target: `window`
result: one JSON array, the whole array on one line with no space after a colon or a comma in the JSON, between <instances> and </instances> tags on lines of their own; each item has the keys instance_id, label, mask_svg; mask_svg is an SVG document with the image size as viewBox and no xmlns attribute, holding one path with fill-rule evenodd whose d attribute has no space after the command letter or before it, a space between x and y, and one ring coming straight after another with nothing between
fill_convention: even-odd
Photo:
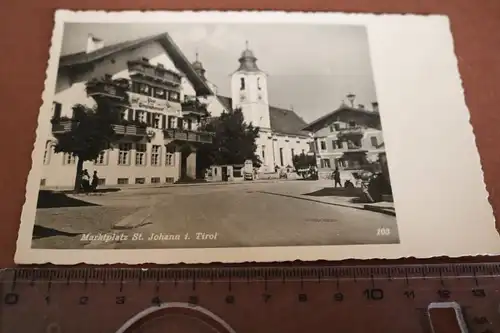
<instances>
[{"instance_id":1,"label":"window","mask_svg":"<svg viewBox=\"0 0 500 333\"><path fill-rule=\"evenodd\" d=\"M245 80L244 78L240 78L240 90L245 90Z\"/></svg>"},{"instance_id":2,"label":"window","mask_svg":"<svg viewBox=\"0 0 500 333\"><path fill-rule=\"evenodd\" d=\"M283 152L283 148L279 148L280 158L280 165L283 166L284 166L284 159Z\"/></svg>"},{"instance_id":3,"label":"window","mask_svg":"<svg viewBox=\"0 0 500 333\"><path fill-rule=\"evenodd\" d=\"M142 84L142 82L139 86L139 93L144 95L149 96L151 95L151 88L146 84Z\"/></svg>"},{"instance_id":4,"label":"window","mask_svg":"<svg viewBox=\"0 0 500 333\"><path fill-rule=\"evenodd\" d=\"M184 128L184 123L182 118L177 118L177 128L182 129Z\"/></svg>"},{"instance_id":5,"label":"window","mask_svg":"<svg viewBox=\"0 0 500 333\"><path fill-rule=\"evenodd\" d=\"M260 80L260 76L258 79L257 77L257 84L258 90L261 90Z\"/></svg>"},{"instance_id":6,"label":"window","mask_svg":"<svg viewBox=\"0 0 500 333\"><path fill-rule=\"evenodd\" d=\"M295 157L295 153L293 147L291 150L291 153L292 159L294 155Z\"/></svg>"},{"instance_id":7,"label":"window","mask_svg":"<svg viewBox=\"0 0 500 333\"><path fill-rule=\"evenodd\" d=\"M169 117L169 128L174 128L178 127L175 125L177 125L177 121L176 117Z\"/></svg>"},{"instance_id":8,"label":"window","mask_svg":"<svg viewBox=\"0 0 500 333\"><path fill-rule=\"evenodd\" d=\"M344 148L342 146L342 141L338 140L334 140L333 139L332 144L333 149L340 149Z\"/></svg>"},{"instance_id":9,"label":"window","mask_svg":"<svg viewBox=\"0 0 500 333\"><path fill-rule=\"evenodd\" d=\"M136 121L143 122L147 121L146 120L146 112L144 111L136 110L136 116L135 114L136 120Z\"/></svg>"},{"instance_id":10,"label":"window","mask_svg":"<svg viewBox=\"0 0 500 333\"><path fill-rule=\"evenodd\" d=\"M174 161L175 148L169 147L170 146L165 146L165 147L166 154L165 165L170 166L174 166L175 160Z\"/></svg>"},{"instance_id":11,"label":"window","mask_svg":"<svg viewBox=\"0 0 500 333\"><path fill-rule=\"evenodd\" d=\"M117 180L117 184L120 185L125 185L129 183L129 182L128 178L118 178Z\"/></svg>"},{"instance_id":12,"label":"window","mask_svg":"<svg viewBox=\"0 0 500 333\"><path fill-rule=\"evenodd\" d=\"M321 159L320 164L322 169L323 168L331 168L330 161L329 159Z\"/></svg>"},{"instance_id":13,"label":"window","mask_svg":"<svg viewBox=\"0 0 500 333\"><path fill-rule=\"evenodd\" d=\"M334 128L335 131L339 131L340 129L340 124L339 123L335 123L333 124Z\"/></svg>"},{"instance_id":14,"label":"window","mask_svg":"<svg viewBox=\"0 0 500 333\"><path fill-rule=\"evenodd\" d=\"M144 166L146 165L146 152L147 148L146 144L136 144L135 160L135 164L137 165Z\"/></svg>"},{"instance_id":15,"label":"window","mask_svg":"<svg viewBox=\"0 0 500 333\"><path fill-rule=\"evenodd\" d=\"M135 184L145 184L145 178L135 178Z\"/></svg>"},{"instance_id":16,"label":"window","mask_svg":"<svg viewBox=\"0 0 500 333\"><path fill-rule=\"evenodd\" d=\"M334 125L331 125L329 126L330 132L334 132L335 128L334 130Z\"/></svg>"},{"instance_id":17,"label":"window","mask_svg":"<svg viewBox=\"0 0 500 333\"><path fill-rule=\"evenodd\" d=\"M187 119L187 128L188 130L192 130L192 119Z\"/></svg>"},{"instance_id":18,"label":"window","mask_svg":"<svg viewBox=\"0 0 500 333\"><path fill-rule=\"evenodd\" d=\"M180 101L180 95L179 93L174 91L170 91L169 94L169 98L167 98L171 101L178 102Z\"/></svg>"},{"instance_id":19,"label":"window","mask_svg":"<svg viewBox=\"0 0 500 333\"><path fill-rule=\"evenodd\" d=\"M166 99L166 93L164 89L158 88L154 88L154 97L157 98L162 99Z\"/></svg>"},{"instance_id":20,"label":"window","mask_svg":"<svg viewBox=\"0 0 500 333\"><path fill-rule=\"evenodd\" d=\"M160 128L161 120L161 115L159 114L153 114L153 119L152 124L153 128L157 128L158 129Z\"/></svg>"},{"instance_id":21,"label":"window","mask_svg":"<svg viewBox=\"0 0 500 333\"><path fill-rule=\"evenodd\" d=\"M172 177L166 177L166 183L174 183L174 178Z\"/></svg>"},{"instance_id":22,"label":"window","mask_svg":"<svg viewBox=\"0 0 500 333\"><path fill-rule=\"evenodd\" d=\"M46 185L46 179L41 179L40 182L40 186L42 186L42 187Z\"/></svg>"},{"instance_id":23,"label":"window","mask_svg":"<svg viewBox=\"0 0 500 333\"><path fill-rule=\"evenodd\" d=\"M152 177L151 179L151 183L154 184L160 183L160 179L162 178L158 177Z\"/></svg>"},{"instance_id":24,"label":"window","mask_svg":"<svg viewBox=\"0 0 500 333\"><path fill-rule=\"evenodd\" d=\"M72 165L76 163L76 156L74 154L70 153L64 153L63 158L63 164L68 165Z\"/></svg>"},{"instance_id":25,"label":"window","mask_svg":"<svg viewBox=\"0 0 500 333\"><path fill-rule=\"evenodd\" d=\"M265 160L265 147L266 149L265 145L262 145L262 158L264 162Z\"/></svg>"},{"instance_id":26,"label":"window","mask_svg":"<svg viewBox=\"0 0 500 333\"><path fill-rule=\"evenodd\" d=\"M356 127L356 122L354 121L350 121L348 122L349 126L350 127Z\"/></svg>"},{"instance_id":27,"label":"window","mask_svg":"<svg viewBox=\"0 0 500 333\"><path fill-rule=\"evenodd\" d=\"M159 145L154 145L152 146L151 157L151 165L154 166L159 166L160 164L160 151L161 146Z\"/></svg>"},{"instance_id":28,"label":"window","mask_svg":"<svg viewBox=\"0 0 500 333\"><path fill-rule=\"evenodd\" d=\"M378 141L377 137L373 136L371 138L371 145L376 148L378 147Z\"/></svg>"},{"instance_id":29,"label":"window","mask_svg":"<svg viewBox=\"0 0 500 333\"><path fill-rule=\"evenodd\" d=\"M325 141L321 141L320 144L321 150L326 150L327 149L326 146L326 142Z\"/></svg>"},{"instance_id":30,"label":"window","mask_svg":"<svg viewBox=\"0 0 500 333\"><path fill-rule=\"evenodd\" d=\"M57 102L53 102L53 119L60 119L62 111L62 104Z\"/></svg>"},{"instance_id":31,"label":"window","mask_svg":"<svg viewBox=\"0 0 500 333\"><path fill-rule=\"evenodd\" d=\"M52 146L51 141L47 141L45 147L43 162L44 165L46 165L50 163L50 161L52 150Z\"/></svg>"},{"instance_id":32,"label":"window","mask_svg":"<svg viewBox=\"0 0 500 333\"><path fill-rule=\"evenodd\" d=\"M106 184L106 179L104 178L99 178L98 181L98 185L102 186Z\"/></svg>"},{"instance_id":33,"label":"window","mask_svg":"<svg viewBox=\"0 0 500 333\"><path fill-rule=\"evenodd\" d=\"M95 165L103 165L107 164L107 158L106 151L101 151L98 156L94 162Z\"/></svg>"},{"instance_id":34,"label":"window","mask_svg":"<svg viewBox=\"0 0 500 333\"><path fill-rule=\"evenodd\" d=\"M303 148L302 150L302 154L305 154L305 150Z\"/></svg>"},{"instance_id":35,"label":"window","mask_svg":"<svg viewBox=\"0 0 500 333\"><path fill-rule=\"evenodd\" d=\"M129 143L121 143L120 145L119 143L119 148L118 165L130 165L130 156L131 144Z\"/></svg>"}]
</instances>

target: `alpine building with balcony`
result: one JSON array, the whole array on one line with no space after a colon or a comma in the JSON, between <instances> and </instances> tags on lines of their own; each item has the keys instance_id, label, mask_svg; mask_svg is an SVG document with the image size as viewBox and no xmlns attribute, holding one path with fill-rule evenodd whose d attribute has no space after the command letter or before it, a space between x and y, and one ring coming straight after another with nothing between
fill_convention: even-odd
<instances>
[{"instance_id":1,"label":"alpine building with balcony","mask_svg":"<svg viewBox=\"0 0 500 333\"><path fill-rule=\"evenodd\" d=\"M307 125L304 130L310 132L313 139L313 150L316 156L318 166L320 173L330 174L336 168L345 173L360 172L364 170L371 171L380 171L380 160L385 157L385 149L379 111L377 102L373 102L370 110L363 105L354 106L355 95L350 93L347 97L349 101L349 105L343 102L340 107Z\"/></svg>"},{"instance_id":2,"label":"alpine building with balcony","mask_svg":"<svg viewBox=\"0 0 500 333\"><path fill-rule=\"evenodd\" d=\"M51 118L43 161L42 187L55 188L71 188L74 183L76 167L76 157L65 153L55 153L53 148L59 134L72 130L78 123L73 107L78 103L93 108L100 99L104 99L120 112L121 116L112 127L116 137L111 148L102 152L96 160L84 162L84 168L90 173L97 171L101 185L158 184L174 182L182 178L196 178L196 151L200 145L212 143L213 134L200 131L199 127L209 114L206 102L215 95L210 86L196 68L196 63L191 64L167 33L107 46L90 34L84 51L60 57Z\"/></svg>"}]
</instances>

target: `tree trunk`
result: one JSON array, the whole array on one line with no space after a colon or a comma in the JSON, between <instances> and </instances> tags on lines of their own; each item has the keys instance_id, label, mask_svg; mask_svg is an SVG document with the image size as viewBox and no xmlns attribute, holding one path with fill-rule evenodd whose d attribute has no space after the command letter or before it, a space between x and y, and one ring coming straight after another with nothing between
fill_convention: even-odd
<instances>
[{"instance_id":1,"label":"tree trunk","mask_svg":"<svg viewBox=\"0 0 500 333\"><path fill-rule=\"evenodd\" d=\"M82 173L84 160L79 157L78 158L76 172L74 187L74 191L78 193L81 189L81 187Z\"/></svg>"}]
</instances>

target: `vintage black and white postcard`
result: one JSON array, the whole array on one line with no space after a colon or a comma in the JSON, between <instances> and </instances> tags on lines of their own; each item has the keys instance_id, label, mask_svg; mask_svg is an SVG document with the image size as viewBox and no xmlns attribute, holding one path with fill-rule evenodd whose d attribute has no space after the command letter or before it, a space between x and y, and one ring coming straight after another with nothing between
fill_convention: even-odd
<instances>
[{"instance_id":1,"label":"vintage black and white postcard","mask_svg":"<svg viewBox=\"0 0 500 333\"><path fill-rule=\"evenodd\" d=\"M188 263L419 257L500 254L500 239L496 232L462 89L448 17L436 16L258 12L85 12L57 11L43 98L16 255L17 263Z\"/></svg>"}]
</instances>

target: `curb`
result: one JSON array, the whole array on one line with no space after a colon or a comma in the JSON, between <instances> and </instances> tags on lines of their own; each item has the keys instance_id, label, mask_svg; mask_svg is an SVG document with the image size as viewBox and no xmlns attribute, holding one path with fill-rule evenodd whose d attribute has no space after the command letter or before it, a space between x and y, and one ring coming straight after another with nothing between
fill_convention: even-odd
<instances>
[{"instance_id":1,"label":"curb","mask_svg":"<svg viewBox=\"0 0 500 333\"><path fill-rule=\"evenodd\" d=\"M364 209L370 211L376 212L388 215L393 216L395 217L396 215L395 211L393 209L384 207L379 207L371 205L367 204L369 205L364 205Z\"/></svg>"},{"instance_id":2,"label":"curb","mask_svg":"<svg viewBox=\"0 0 500 333\"><path fill-rule=\"evenodd\" d=\"M335 206L350 208L361 210L365 210L366 209L362 206L358 205L354 205L338 203L324 201L298 196L286 194L269 192L265 191L257 191L255 192L261 193L279 196L287 197L301 200L319 203Z\"/></svg>"}]
</instances>

